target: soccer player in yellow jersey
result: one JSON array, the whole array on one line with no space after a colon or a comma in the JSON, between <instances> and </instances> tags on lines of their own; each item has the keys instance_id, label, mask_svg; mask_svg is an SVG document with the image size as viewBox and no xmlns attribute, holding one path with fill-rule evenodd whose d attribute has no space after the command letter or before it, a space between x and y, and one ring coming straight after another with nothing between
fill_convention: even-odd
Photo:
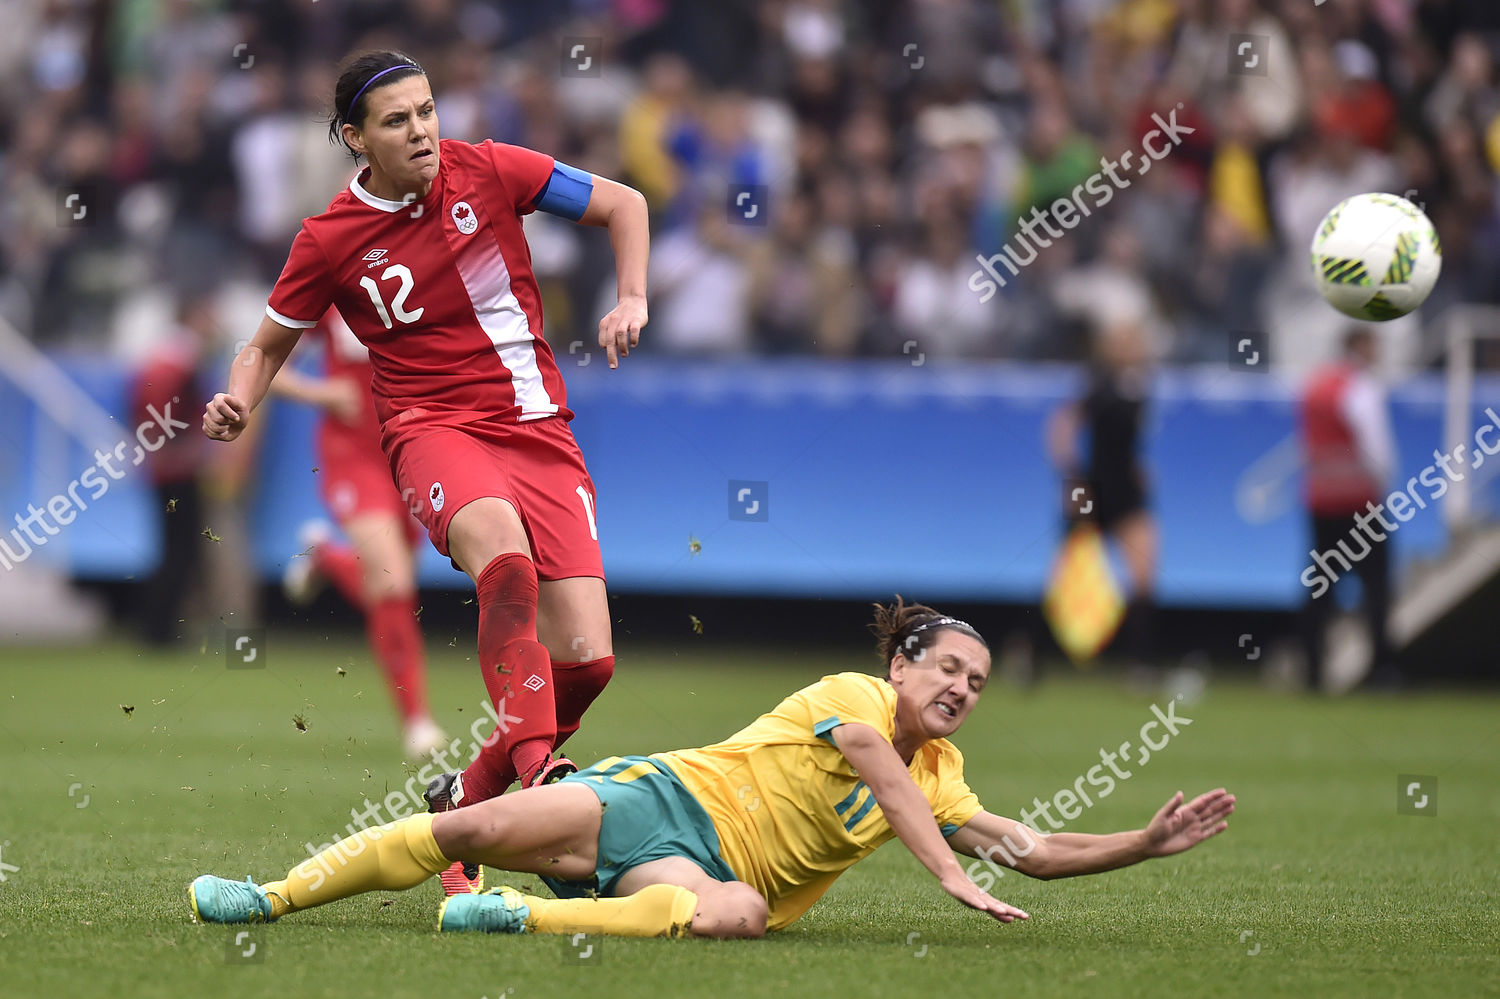
<instances>
[{"instance_id":1,"label":"soccer player in yellow jersey","mask_svg":"<svg viewBox=\"0 0 1500 999\"><path fill-rule=\"evenodd\" d=\"M440 911L439 929L523 933L600 933L639 936L757 937L795 922L839 875L893 836L899 838L954 899L1006 923L1028 914L990 896L967 877L953 853L995 858L1034 878L1053 878L1101 872L1186 850L1225 830L1236 799L1221 788L1185 803L1179 791L1143 829L1104 835L1058 832L1046 837L1015 821L985 811L964 780L962 755L948 740L971 711L989 679L990 655L984 640L966 623L899 599L878 609L874 627L888 676L840 673L801 689L723 743L645 757L609 758L551 785L522 790L456 811L420 815L361 831L294 867L284 879L260 885L203 875L188 890L194 914L204 922L259 922L366 891L410 888L461 860L541 876L559 897L546 900L507 888L449 897Z\"/></svg>"}]
</instances>

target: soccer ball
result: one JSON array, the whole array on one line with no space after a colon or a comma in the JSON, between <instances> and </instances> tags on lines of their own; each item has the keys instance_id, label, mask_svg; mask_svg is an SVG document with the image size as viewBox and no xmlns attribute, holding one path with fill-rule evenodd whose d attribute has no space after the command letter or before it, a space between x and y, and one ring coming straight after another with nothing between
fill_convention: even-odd
<instances>
[{"instance_id":1,"label":"soccer ball","mask_svg":"<svg viewBox=\"0 0 1500 999\"><path fill-rule=\"evenodd\" d=\"M1421 305L1433 288L1441 270L1441 246L1434 226L1422 210L1404 198L1384 193L1367 193L1348 198L1333 208L1320 223L1311 246L1314 277L1321 295L1335 308L1354 319L1384 322L1407 314Z\"/></svg>"}]
</instances>

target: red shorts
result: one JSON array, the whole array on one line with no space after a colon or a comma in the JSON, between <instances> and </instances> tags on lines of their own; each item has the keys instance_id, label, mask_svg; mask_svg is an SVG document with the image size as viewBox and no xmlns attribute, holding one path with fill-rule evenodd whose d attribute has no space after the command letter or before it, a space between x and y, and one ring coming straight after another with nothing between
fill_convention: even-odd
<instances>
[{"instance_id":1,"label":"red shorts","mask_svg":"<svg viewBox=\"0 0 1500 999\"><path fill-rule=\"evenodd\" d=\"M402 495L413 499L413 508L437 550L448 557L447 535L452 516L466 505L485 496L504 499L517 510L527 535L539 579L558 579L579 576L604 577L594 509L594 486L566 420L556 416L522 423L483 421L456 426L416 427L387 432L384 443Z\"/></svg>"},{"instance_id":2,"label":"red shorts","mask_svg":"<svg viewBox=\"0 0 1500 999\"><path fill-rule=\"evenodd\" d=\"M394 516L405 526L409 542L414 544L421 538L422 526L414 517L410 505L403 501L392 479L389 465L380 449L378 438L352 434L341 427L329 427L326 422L317 437L318 477L320 493L327 508L341 525L358 516L372 514Z\"/></svg>"}]
</instances>

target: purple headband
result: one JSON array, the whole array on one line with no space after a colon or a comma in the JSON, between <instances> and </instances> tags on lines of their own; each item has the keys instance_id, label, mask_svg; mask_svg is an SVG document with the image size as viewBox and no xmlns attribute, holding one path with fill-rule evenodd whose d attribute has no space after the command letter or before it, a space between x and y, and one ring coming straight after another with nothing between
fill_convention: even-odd
<instances>
[{"instance_id":1,"label":"purple headband","mask_svg":"<svg viewBox=\"0 0 1500 999\"><path fill-rule=\"evenodd\" d=\"M370 86L386 74L399 70L411 69L421 72L419 67L410 63L405 63L401 65L391 67L374 74L359 90L349 105L349 113L352 114L361 96Z\"/></svg>"}]
</instances>

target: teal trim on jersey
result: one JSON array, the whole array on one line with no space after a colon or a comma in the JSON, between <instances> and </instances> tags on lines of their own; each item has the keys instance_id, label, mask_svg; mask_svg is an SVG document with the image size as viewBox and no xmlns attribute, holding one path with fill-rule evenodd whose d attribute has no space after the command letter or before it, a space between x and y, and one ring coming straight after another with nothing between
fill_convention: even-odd
<instances>
[{"instance_id":1,"label":"teal trim on jersey","mask_svg":"<svg viewBox=\"0 0 1500 999\"><path fill-rule=\"evenodd\" d=\"M958 831L962 827L953 823L946 823L940 826L941 833L945 838L950 837Z\"/></svg>"},{"instance_id":2,"label":"teal trim on jersey","mask_svg":"<svg viewBox=\"0 0 1500 999\"><path fill-rule=\"evenodd\" d=\"M838 815L843 816L848 809L853 806L861 791L868 787L860 780L847 797L835 805L835 810Z\"/></svg>"},{"instance_id":3,"label":"teal trim on jersey","mask_svg":"<svg viewBox=\"0 0 1500 999\"><path fill-rule=\"evenodd\" d=\"M872 791L861 807L845 820L844 825L846 831L852 831L855 826L860 822L877 803Z\"/></svg>"},{"instance_id":4,"label":"teal trim on jersey","mask_svg":"<svg viewBox=\"0 0 1500 999\"><path fill-rule=\"evenodd\" d=\"M841 720L836 716L832 716L819 722L814 725L813 730L815 737L821 738L836 746L830 734L832 729L842 724Z\"/></svg>"}]
</instances>

